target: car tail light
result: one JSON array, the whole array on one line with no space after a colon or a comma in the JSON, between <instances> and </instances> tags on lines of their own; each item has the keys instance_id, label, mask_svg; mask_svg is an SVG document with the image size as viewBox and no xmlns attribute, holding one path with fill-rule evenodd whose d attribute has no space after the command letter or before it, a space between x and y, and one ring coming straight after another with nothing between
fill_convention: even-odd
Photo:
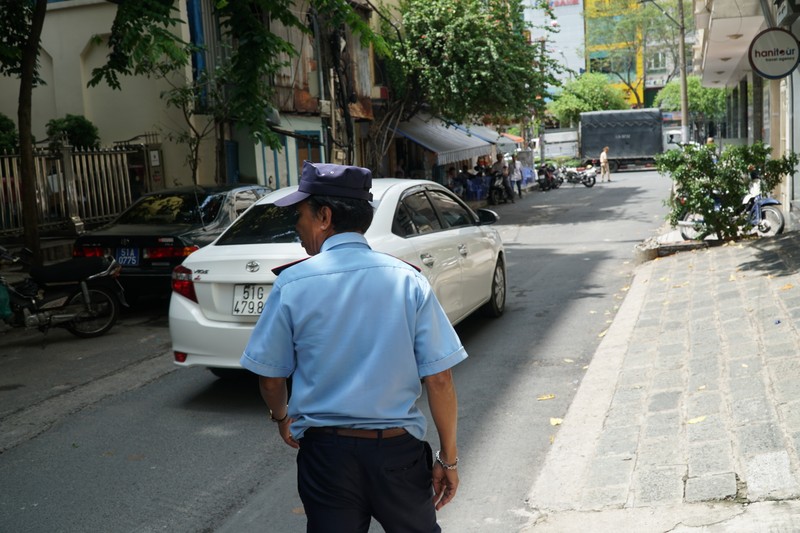
<instances>
[{"instance_id":1,"label":"car tail light","mask_svg":"<svg viewBox=\"0 0 800 533\"><path fill-rule=\"evenodd\" d=\"M173 269L172 276L172 288L173 292L177 293L196 303L198 302L192 279L192 271L184 266L180 265Z\"/></svg>"},{"instance_id":2,"label":"car tail light","mask_svg":"<svg viewBox=\"0 0 800 533\"><path fill-rule=\"evenodd\" d=\"M73 257L105 257L106 255L110 255L110 250L102 247L96 246L78 246L73 247Z\"/></svg>"},{"instance_id":3,"label":"car tail light","mask_svg":"<svg viewBox=\"0 0 800 533\"><path fill-rule=\"evenodd\" d=\"M179 363L184 363L187 359L187 354L184 352L175 351L174 354L174 360Z\"/></svg>"},{"instance_id":4,"label":"car tail light","mask_svg":"<svg viewBox=\"0 0 800 533\"><path fill-rule=\"evenodd\" d=\"M148 247L143 249L142 252L143 258L154 260L177 258L184 258L200 248L197 246L177 247L167 246L165 247Z\"/></svg>"}]
</instances>

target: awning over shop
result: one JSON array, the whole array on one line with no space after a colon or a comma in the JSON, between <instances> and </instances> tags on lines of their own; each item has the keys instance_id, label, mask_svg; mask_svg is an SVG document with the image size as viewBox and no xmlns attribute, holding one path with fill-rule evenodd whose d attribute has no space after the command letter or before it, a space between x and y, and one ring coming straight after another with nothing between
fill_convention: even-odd
<instances>
[{"instance_id":1,"label":"awning over shop","mask_svg":"<svg viewBox=\"0 0 800 533\"><path fill-rule=\"evenodd\" d=\"M445 165L490 154L493 146L488 142L476 136L471 136L456 127L448 127L444 122L432 117L416 115L406 122L399 123L395 129L396 133L422 146L437 155L437 165Z\"/></svg>"},{"instance_id":2,"label":"awning over shop","mask_svg":"<svg viewBox=\"0 0 800 533\"><path fill-rule=\"evenodd\" d=\"M465 125L456 125L457 128L469 134L496 145L499 151L507 153L515 151L518 147L516 142L487 126L479 125L463 126Z\"/></svg>"},{"instance_id":3,"label":"awning over shop","mask_svg":"<svg viewBox=\"0 0 800 533\"><path fill-rule=\"evenodd\" d=\"M500 134L504 137L509 139L515 143L524 143L524 138L512 134L506 133L504 133Z\"/></svg>"}]
</instances>

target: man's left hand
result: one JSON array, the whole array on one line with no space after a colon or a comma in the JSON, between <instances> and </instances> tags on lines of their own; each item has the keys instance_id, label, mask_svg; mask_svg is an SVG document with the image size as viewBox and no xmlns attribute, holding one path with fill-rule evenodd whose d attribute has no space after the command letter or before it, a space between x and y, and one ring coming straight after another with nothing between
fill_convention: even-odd
<instances>
[{"instance_id":1,"label":"man's left hand","mask_svg":"<svg viewBox=\"0 0 800 533\"><path fill-rule=\"evenodd\" d=\"M439 510L452 500L456 493L459 482L458 470L450 470L444 469L439 463L434 463L432 472L434 493L433 500L436 510Z\"/></svg>"}]
</instances>

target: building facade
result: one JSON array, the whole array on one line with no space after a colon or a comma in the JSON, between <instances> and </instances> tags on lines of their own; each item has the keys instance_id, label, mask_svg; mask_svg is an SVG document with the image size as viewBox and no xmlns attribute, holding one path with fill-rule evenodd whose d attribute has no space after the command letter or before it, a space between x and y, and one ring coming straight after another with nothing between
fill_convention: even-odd
<instances>
[{"instance_id":1,"label":"building facade","mask_svg":"<svg viewBox=\"0 0 800 533\"><path fill-rule=\"evenodd\" d=\"M793 3L785 0L773 3L756 0L695 0L694 9L696 40L693 50L694 70L702 79L702 84L708 87L723 88L728 91L727 128L716 140L720 144L747 144L760 141L770 145L776 157L788 151L800 152L800 120L796 119L796 102L800 102L800 76L796 68L787 76L772 79L763 77L754 72L749 55L751 44L761 32L774 27L784 28L796 36L800 30L800 23L792 9ZM796 173L787 178L776 194L788 214L787 219L790 228L797 230L800 210L800 175Z\"/></svg>"},{"instance_id":2,"label":"building facade","mask_svg":"<svg viewBox=\"0 0 800 533\"><path fill-rule=\"evenodd\" d=\"M525 20L532 26L531 35L534 42L544 40L546 48L552 58L565 66L568 70L558 75L562 82L579 75L585 71L583 0L550 0L550 7L555 18L551 21L547 19L543 11L528 7L525 11ZM549 26L557 31L547 31L543 26Z\"/></svg>"},{"instance_id":3,"label":"building facade","mask_svg":"<svg viewBox=\"0 0 800 533\"><path fill-rule=\"evenodd\" d=\"M623 91L632 107L644 107L645 72L644 53L645 45L643 35L635 23L626 27L618 24L619 20L640 7L639 3L625 0L612 1L606 0L585 0L584 18L585 28L585 52L586 70L590 72L598 72L606 74L612 84Z\"/></svg>"}]
</instances>

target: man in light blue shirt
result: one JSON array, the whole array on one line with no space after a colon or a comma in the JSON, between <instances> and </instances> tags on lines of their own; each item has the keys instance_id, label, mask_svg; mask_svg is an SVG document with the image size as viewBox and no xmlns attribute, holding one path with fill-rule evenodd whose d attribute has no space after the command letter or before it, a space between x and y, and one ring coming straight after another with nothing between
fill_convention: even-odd
<instances>
[{"instance_id":1,"label":"man in light blue shirt","mask_svg":"<svg viewBox=\"0 0 800 533\"><path fill-rule=\"evenodd\" d=\"M243 366L259 375L262 395L285 443L298 449L298 487L308 520L308 531L368 531L371 515L391 531L440 531L434 512L453 499L458 486L456 429L457 401L450 368L468 356L425 277L411 266L395 258L371 250L363 235L372 221L371 174L366 168L305 163L298 191L275 203L297 211L297 231L310 258L281 270L241 360ZM435 459L424 437L427 421L416 405L424 383L441 447ZM292 376L292 396L287 406L286 378Z\"/></svg>"}]
</instances>

